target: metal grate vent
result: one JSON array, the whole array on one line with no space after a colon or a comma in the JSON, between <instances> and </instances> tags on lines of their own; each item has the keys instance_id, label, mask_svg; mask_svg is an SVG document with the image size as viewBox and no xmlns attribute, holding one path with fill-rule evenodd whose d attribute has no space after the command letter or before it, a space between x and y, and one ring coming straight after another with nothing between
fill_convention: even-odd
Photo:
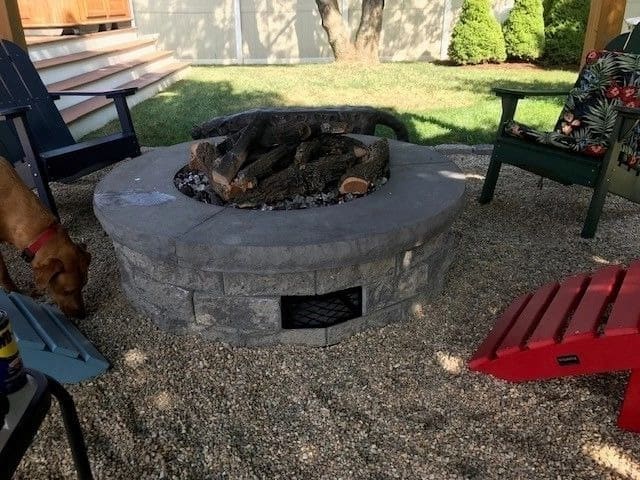
<instances>
[{"instance_id":1,"label":"metal grate vent","mask_svg":"<svg viewBox=\"0 0 640 480\"><path fill-rule=\"evenodd\" d=\"M321 328L334 325L362 316L362 287L356 287L322 295L308 296L281 296L282 324L284 329Z\"/></svg>"}]
</instances>

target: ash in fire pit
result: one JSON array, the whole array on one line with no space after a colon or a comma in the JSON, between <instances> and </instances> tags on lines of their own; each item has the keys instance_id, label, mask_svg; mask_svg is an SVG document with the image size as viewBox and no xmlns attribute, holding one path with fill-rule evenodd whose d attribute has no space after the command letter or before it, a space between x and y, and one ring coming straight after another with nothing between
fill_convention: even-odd
<instances>
[{"instance_id":1,"label":"ash in fire pit","mask_svg":"<svg viewBox=\"0 0 640 480\"><path fill-rule=\"evenodd\" d=\"M276 122L262 115L240 131L215 144L205 141L192 145L189 165L177 173L174 182L180 191L201 201L220 205L227 204L243 208L278 209L292 209L341 203L366 194L387 181L389 173L389 147L386 139L381 139L369 145L343 134L348 127L337 122L327 123Z\"/></svg>"}]
</instances>

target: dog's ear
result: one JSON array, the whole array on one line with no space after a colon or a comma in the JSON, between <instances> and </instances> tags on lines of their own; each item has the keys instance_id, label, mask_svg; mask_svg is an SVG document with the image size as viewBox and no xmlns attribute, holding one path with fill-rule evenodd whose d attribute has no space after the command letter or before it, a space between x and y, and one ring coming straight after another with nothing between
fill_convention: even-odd
<instances>
[{"instance_id":1,"label":"dog's ear","mask_svg":"<svg viewBox=\"0 0 640 480\"><path fill-rule=\"evenodd\" d=\"M43 262L37 264L33 266L36 287L42 290L46 289L51 279L57 274L64 270L64 264L59 258L50 258Z\"/></svg>"}]
</instances>

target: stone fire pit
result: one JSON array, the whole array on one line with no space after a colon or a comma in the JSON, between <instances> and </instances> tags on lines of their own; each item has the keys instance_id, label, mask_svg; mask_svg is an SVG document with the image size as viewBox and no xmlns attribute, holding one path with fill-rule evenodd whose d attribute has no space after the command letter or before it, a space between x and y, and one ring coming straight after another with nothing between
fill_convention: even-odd
<instances>
[{"instance_id":1,"label":"stone fire pit","mask_svg":"<svg viewBox=\"0 0 640 480\"><path fill-rule=\"evenodd\" d=\"M159 327L178 333L196 333L235 345L261 345L295 343L321 346L333 344L363 329L402 320L419 294L433 296L441 290L442 280L452 258L453 239L449 228L463 205L464 177L455 165L430 148L390 140L390 180L373 193L344 204L309 209L272 211L246 210L202 203L180 193L173 184L174 175L188 162L190 142L150 151L137 158L121 163L97 185L94 197L94 212L113 242L120 266L123 290L133 305L150 316ZM370 144L375 137L356 136Z\"/></svg>"}]
</instances>

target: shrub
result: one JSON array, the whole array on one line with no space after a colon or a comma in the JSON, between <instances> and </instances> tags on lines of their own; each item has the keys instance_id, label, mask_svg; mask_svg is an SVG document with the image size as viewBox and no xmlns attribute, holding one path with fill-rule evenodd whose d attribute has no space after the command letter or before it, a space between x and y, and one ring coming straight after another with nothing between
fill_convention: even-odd
<instances>
[{"instance_id":1,"label":"shrub","mask_svg":"<svg viewBox=\"0 0 640 480\"><path fill-rule=\"evenodd\" d=\"M542 0L516 0L503 26L504 39L508 58L528 61L537 60L543 53L545 31L544 30L543 9Z\"/></svg>"},{"instance_id":2,"label":"shrub","mask_svg":"<svg viewBox=\"0 0 640 480\"><path fill-rule=\"evenodd\" d=\"M450 59L459 64L476 64L486 62L498 62L506 60L506 53L504 41L500 25L491 12L489 0L464 0L460 17L453 30L448 52Z\"/></svg>"},{"instance_id":3,"label":"shrub","mask_svg":"<svg viewBox=\"0 0 640 480\"><path fill-rule=\"evenodd\" d=\"M543 9L544 11L543 16L546 27L548 25L549 15L552 6L555 2L555 0L543 0Z\"/></svg>"},{"instance_id":4,"label":"shrub","mask_svg":"<svg viewBox=\"0 0 640 480\"><path fill-rule=\"evenodd\" d=\"M545 29L545 49L544 58L547 63L559 65L575 65L580 63L590 6L590 0L555 0L552 4L549 12L548 23Z\"/></svg>"}]
</instances>

